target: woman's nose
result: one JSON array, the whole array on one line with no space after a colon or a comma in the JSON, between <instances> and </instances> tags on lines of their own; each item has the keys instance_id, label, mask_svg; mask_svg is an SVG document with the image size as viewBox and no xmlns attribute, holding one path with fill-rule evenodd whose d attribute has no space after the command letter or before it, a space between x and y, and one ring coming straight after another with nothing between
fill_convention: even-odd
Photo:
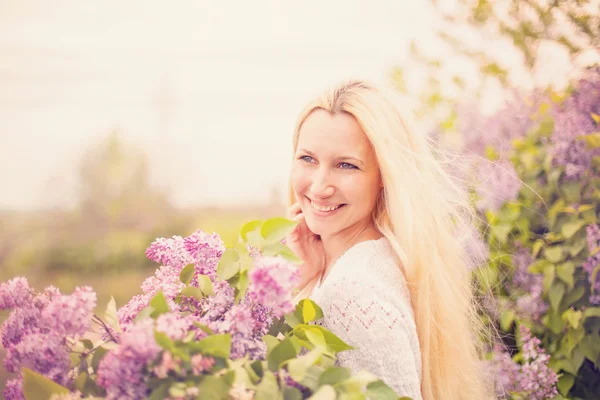
<instances>
[{"instance_id":1,"label":"woman's nose","mask_svg":"<svg viewBox=\"0 0 600 400\"><path fill-rule=\"evenodd\" d=\"M324 198L329 197L333 195L335 191L327 171L319 171L314 174L311 185L311 194L317 197Z\"/></svg>"}]
</instances>

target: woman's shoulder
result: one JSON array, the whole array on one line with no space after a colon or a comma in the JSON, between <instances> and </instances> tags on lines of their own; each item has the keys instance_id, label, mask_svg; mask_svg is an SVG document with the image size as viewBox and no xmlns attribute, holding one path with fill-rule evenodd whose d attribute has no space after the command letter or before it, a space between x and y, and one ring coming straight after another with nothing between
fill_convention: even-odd
<instances>
[{"instance_id":1,"label":"woman's shoulder","mask_svg":"<svg viewBox=\"0 0 600 400\"><path fill-rule=\"evenodd\" d=\"M322 285L318 290L322 295L329 297L335 297L337 291L346 291L351 290L354 295L358 296L386 294L386 296L400 297L404 300L410 300L405 279L393 250L388 240L383 237L379 239L361 242L349 249L334 265L331 272Z\"/></svg>"}]
</instances>

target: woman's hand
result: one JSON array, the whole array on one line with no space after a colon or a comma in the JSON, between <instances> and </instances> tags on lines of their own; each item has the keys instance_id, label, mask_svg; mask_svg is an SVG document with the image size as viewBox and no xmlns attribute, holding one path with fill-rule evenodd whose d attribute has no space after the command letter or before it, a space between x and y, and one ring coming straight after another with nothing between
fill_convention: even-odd
<instances>
[{"instance_id":1,"label":"woman's hand","mask_svg":"<svg viewBox=\"0 0 600 400\"><path fill-rule=\"evenodd\" d=\"M313 278L323 271L325 264L325 251L320 236L312 232L306 223L304 215L298 202L296 202L288 209L288 218L299 223L294 230L286 236L286 244L294 253L299 258L305 262L300 267L301 279L300 288L302 288Z\"/></svg>"}]
</instances>

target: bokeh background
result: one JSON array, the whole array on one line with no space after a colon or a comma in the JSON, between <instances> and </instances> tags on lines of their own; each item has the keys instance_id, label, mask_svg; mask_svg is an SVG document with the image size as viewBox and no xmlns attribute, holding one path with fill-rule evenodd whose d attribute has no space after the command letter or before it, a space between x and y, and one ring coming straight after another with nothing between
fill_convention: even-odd
<instances>
[{"instance_id":1,"label":"bokeh background","mask_svg":"<svg viewBox=\"0 0 600 400\"><path fill-rule=\"evenodd\" d=\"M318 91L345 78L357 77L392 86L405 96L416 113L421 132L440 136L453 147L464 145L464 126L472 126L472 117L491 118L518 94L549 88L561 92L599 61L599 1L502 0L494 1L305 1L301 2L253 1L57 1L5 0L0 2L0 283L16 275L25 276L36 289L52 284L67 292L84 283L95 287L102 305L113 295L120 306L138 291L143 279L153 274L155 266L143 257L145 248L158 236L186 235L199 228L220 233L227 244L236 240L239 227L247 220L285 214L286 187L291 159L291 136L296 117L306 102ZM0 368L0 387L7 375ZM488 132L481 129L475 133L485 138Z\"/></svg>"}]
</instances>

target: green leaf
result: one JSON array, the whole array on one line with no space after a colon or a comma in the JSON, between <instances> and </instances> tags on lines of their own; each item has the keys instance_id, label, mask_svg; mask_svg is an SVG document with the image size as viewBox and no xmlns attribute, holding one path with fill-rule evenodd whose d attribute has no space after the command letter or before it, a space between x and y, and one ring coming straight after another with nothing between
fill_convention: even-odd
<instances>
[{"instance_id":1,"label":"green leaf","mask_svg":"<svg viewBox=\"0 0 600 400\"><path fill-rule=\"evenodd\" d=\"M103 347L98 347L94 352L93 357L92 355L91 365L94 371L98 371L99 363L108 352L108 350Z\"/></svg>"},{"instance_id":2,"label":"green leaf","mask_svg":"<svg viewBox=\"0 0 600 400\"><path fill-rule=\"evenodd\" d=\"M149 304L154 310L151 315L154 319L155 318L162 314L166 313L170 311L167 301L161 290L150 300Z\"/></svg>"},{"instance_id":3,"label":"green leaf","mask_svg":"<svg viewBox=\"0 0 600 400\"><path fill-rule=\"evenodd\" d=\"M505 332L509 331L515 319L516 315L514 310L505 310L500 316L499 321L501 329Z\"/></svg>"},{"instance_id":4,"label":"green leaf","mask_svg":"<svg viewBox=\"0 0 600 400\"><path fill-rule=\"evenodd\" d=\"M203 354L221 358L226 359L230 358L231 344L231 334L216 334L202 339L197 342L193 342L188 345L191 349L199 351Z\"/></svg>"},{"instance_id":5,"label":"green leaf","mask_svg":"<svg viewBox=\"0 0 600 400\"><path fill-rule=\"evenodd\" d=\"M122 333L119 323L119 319L117 313L117 309L115 299L111 295L111 298L107 305L104 315L105 322L119 333Z\"/></svg>"},{"instance_id":6,"label":"green leaf","mask_svg":"<svg viewBox=\"0 0 600 400\"><path fill-rule=\"evenodd\" d=\"M180 281L186 285L190 282L195 272L195 268L194 264L190 264L183 268L180 274Z\"/></svg>"},{"instance_id":7,"label":"green leaf","mask_svg":"<svg viewBox=\"0 0 600 400\"><path fill-rule=\"evenodd\" d=\"M204 298L204 294L200 288L195 287L191 286L187 286L181 290L181 295L185 297L190 297L194 298L198 300L202 300Z\"/></svg>"},{"instance_id":8,"label":"green leaf","mask_svg":"<svg viewBox=\"0 0 600 400\"><path fill-rule=\"evenodd\" d=\"M278 384L276 379L272 372L266 370L263 378L258 386L256 391L255 400L280 400L282 397L280 393Z\"/></svg>"},{"instance_id":9,"label":"green leaf","mask_svg":"<svg viewBox=\"0 0 600 400\"><path fill-rule=\"evenodd\" d=\"M367 394L371 400L396 400L398 397L396 393L386 384L382 381L378 380L367 385Z\"/></svg>"},{"instance_id":10,"label":"green leaf","mask_svg":"<svg viewBox=\"0 0 600 400\"><path fill-rule=\"evenodd\" d=\"M222 255L217 268L217 274L220 280L227 280L231 278L238 273L240 269L239 256L238 252L234 249L228 248Z\"/></svg>"},{"instance_id":11,"label":"green leaf","mask_svg":"<svg viewBox=\"0 0 600 400\"><path fill-rule=\"evenodd\" d=\"M49 400L53 395L68 394L69 390L42 375L27 368L22 368L23 376L23 392L26 400Z\"/></svg>"},{"instance_id":12,"label":"green leaf","mask_svg":"<svg viewBox=\"0 0 600 400\"><path fill-rule=\"evenodd\" d=\"M324 385L326 386L321 386L313 395L308 398L310 400L335 400L336 398L336 392L335 390L332 386L328 385Z\"/></svg>"},{"instance_id":13,"label":"green leaf","mask_svg":"<svg viewBox=\"0 0 600 400\"><path fill-rule=\"evenodd\" d=\"M313 321L316 316L316 311L312 303L312 301L305 301L303 302L302 313L304 323L306 323L310 321Z\"/></svg>"},{"instance_id":14,"label":"green leaf","mask_svg":"<svg viewBox=\"0 0 600 400\"><path fill-rule=\"evenodd\" d=\"M548 292L548 296L550 304L553 310L558 311L562 299L565 292L565 287L563 283L559 282L555 282L550 288Z\"/></svg>"},{"instance_id":15,"label":"green leaf","mask_svg":"<svg viewBox=\"0 0 600 400\"><path fill-rule=\"evenodd\" d=\"M321 376L319 380L319 385L334 385L347 379L351 377L352 373L352 370L348 368L338 367L333 367L326 370Z\"/></svg>"},{"instance_id":16,"label":"green leaf","mask_svg":"<svg viewBox=\"0 0 600 400\"><path fill-rule=\"evenodd\" d=\"M571 389L574 384L576 378L572 375L567 373L564 373L559 379L557 383L557 388L561 395L567 397L569 394L570 389Z\"/></svg>"},{"instance_id":17,"label":"green leaf","mask_svg":"<svg viewBox=\"0 0 600 400\"><path fill-rule=\"evenodd\" d=\"M262 338L263 342L267 345L267 354L271 352L271 350L280 344L280 340L275 337L271 335L264 335Z\"/></svg>"},{"instance_id":18,"label":"green leaf","mask_svg":"<svg viewBox=\"0 0 600 400\"><path fill-rule=\"evenodd\" d=\"M214 292L213 285L211 280L208 276L200 274L199 276L198 274L198 286L202 292L205 296L210 296L214 294Z\"/></svg>"},{"instance_id":19,"label":"green leaf","mask_svg":"<svg viewBox=\"0 0 600 400\"><path fill-rule=\"evenodd\" d=\"M149 306L147 307L146 307L139 312L134 319L134 322L138 322L142 320L150 317L154 312L154 308Z\"/></svg>"},{"instance_id":20,"label":"green leaf","mask_svg":"<svg viewBox=\"0 0 600 400\"><path fill-rule=\"evenodd\" d=\"M235 285L237 295L236 293L235 301L238 302L245 297L249 284L248 271L246 270L239 274L239 278L236 284Z\"/></svg>"},{"instance_id":21,"label":"green leaf","mask_svg":"<svg viewBox=\"0 0 600 400\"><path fill-rule=\"evenodd\" d=\"M229 392L231 389L231 385L228 384L226 380L216 376L209 375L205 375L197 386L199 390L198 400L225 400L229 399Z\"/></svg>"},{"instance_id":22,"label":"green leaf","mask_svg":"<svg viewBox=\"0 0 600 400\"><path fill-rule=\"evenodd\" d=\"M569 307L573 305L575 303L582 298L585 293L585 289L583 286L579 286L574 289L574 290L567 292L565 296L564 295L563 303L565 307Z\"/></svg>"},{"instance_id":23,"label":"green leaf","mask_svg":"<svg viewBox=\"0 0 600 400\"><path fill-rule=\"evenodd\" d=\"M600 307L588 307L583 311L584 315L584 318L597 317L599 317L600 319Z\"/></svg>"},{"instance_id":24,"label":"green leaf","mask_svg":"<svg viewBox=\"0 0 600 400\"><path fill-rule=\"evenodd\" d=\"M346 343L333 333L325 328L321 326L317 325L298 325L294 330L294 335L299 336L303 340L309 340L306 336L306 331L310 329L311 330L318 330L324 336L328 351L333 353L337 353L343 351L349 350L353 350L354 348Z\"/></svg>"},{"instance_id":25,"label":"green leaf","mask_svg":"<svg viewBox=\"0 0 600 400\"><path fill-rule=\"evenodd\" d=\"M600 147L600 132L595 132L585 135L581 135L576 138L583 141L584 141L589 149L595 149Z\"/></svg>"},{"instance_id":26,"label":"green leaf","mask_svg":"<svg viewBox=\"0 0 600 400\"><path fill-rule=\"evenodd\" d=\"M567 239L571 238L574 234L578 232L580 229L586 225L585 221L577 220L573 221L569 221L562 225L561 230L561 234Z\"/></svg>"},{"instance_id":27,"label":"green leaf","mask_svg":"<svg viewBox=\"0 0 600 400\"><path fill-rule=\"evenodd\" d=\"M150 396L147 400L163 400L169 397L169 387L171 383L169 382L164 382L152 391Z\"/></svg>"},{"instance_id":28,"label":"green leaf","mask_svg":"<svg viewBox=\"0 0 600 400\"><path fill-rule=\"evenodd\" d=\"M569 309L564 312L562 316L563 320L568 322L570 326L576 329L578 328L580 323L583 316L582 311L576 311L572 309Z\"/></svg>"},{"instance_id":29,"label":"green leaf","mask_svg":"<svg viewBox=\"0 0 600 400\"><path fill-rule=\"evenodd\" d=\"M588 359L597 365L597 361L600 354L600 344L596 334L592 332L591 334L587 334L579 343L578 345L587 359Z\"/></svg>"},{"instance_id":30,"label":"green leaf","mask_svg":"<svg viewBox=\"0 0 600 400\"><path fill-rule=\"evenodd\" d=\"M154 333L154 337L157 344L165 350L172 352L175 350L175 345L168 335L164 333L159 331L155 331Z\"/></svg>"},{"instance_id":31,"label":"green leaf","mask_svg":"<svg viewBox=\"0 0 600 400\"><path fill-rule=\"evenodd\" d=\"M291 342L289 338L285 338L276 346L270 351L267 357L268 365L269 369L274 372L280 369L281 364L288 360L295 358L297 354L294 346Z\"/></svg>"},{"instance_id":32,"label":"green leaf","mask_svg":"<svg viewBox=\"0 0 600 400\"><path fill-rule=\"evenodd\" d=\"M596 124L599 125L600 123L600 115L598 115L592 112L591 115Z\"/></svg>"},{"instance_id":33,"label":"green leaf","mask_svg":"<svg viewBox=\"0 0 600 400\"><path fill-rule=\"evenodd\" d=\"M321 351L318 349L314 349L303 355L293 359L289 361L287 366L288 372L293 379L298 382L302 381L305 377L308 369L312 366L315 365L321 356Z\"/></svg>"},{"instance_id":34,"label":"green leaf","mask_svg":"<svg viewBox=\"0 0 600 400\"><path fill-rule=\"evenodd\" d=\"M563 250L562 246L551 246L553 247L548 247L544 248L544 256L549 262L553 263L557 263L561 262L564 258Z\"/></svg>"},{"instance_id":35,"label":"green leaf","mask_svg":"<svg viewBox=\"0 0 600 400\"><path fill-rule=\"evenodd\" d=\"M543 272L544 274L543 281L543 285L544 293L547 293L554 281L555 277L555 269L554 265L547 265L549 266L545 267Z\"/></svg>"},{"instance_id":36,"label":"green leaf","mask_svg":"<svg viewBox=\"0 0 600 400\"><path fill-rule=\"evenodd\" d=\"M275 243L281 242L298 224L297 222L281 217L276 217L268 219L264 222L260 230L260 233L266 244Z\"/></svg>"},{"instance_id":37,"label":"green leaf","mask_svg":"<svg viewBox=\"0 0 600 400\"><path fill-rule=\"evenodd\" d=\"M265 246L262 251L262 254L266 256L280 256L284 258L288 261L297 264L303 263L303 261L294 254L289 247L279 242L276 242Z\"/></svg>"},{"instance_id":38,"label":"green leaf","mask_svg":"<svg viewBox=\"0 0 600 400\"><path fill-rule=\"evenodd\" d=\"M254 220L249 222L248 222L242 226L240 233L240 237L246 242L253 247L260 248L262 247L262 242L263 240L260 234L260 229L264 221L258 220Z\"/></svg>"},{"instance_id":39,"label":"green leaf","mask_svg":"<svg viewBox=\"0 0 600 400\"><path fill-rule=\"evenodd\" d=\"M195 321L192 323L206 333L210 335L214 334L214 332L211 328L204 324L202 324L196 321Z\"/></svg>"},{"instance_id":40,"label":"green leaf","mask_svg":"<svg viewBox=\"0 0 600 400\"><path fill-rule=\"evenodd\" d=\"M575 269L575 264L570 261L557 265L556 270L556 274L562 281L566 283L569 289L572 289L574 286L574 280L573 276Z\"/></svg>"},{"instance_id":41,"label":"green leaf","mask_svg":"<svg viewBox=\"0 0 600 400\"><path fill-rule=\"evenodd\" d=\"M283 396L283 400L302 400L303 398L302 392L297 388L295 387L286 386L284 390Z\"/></svg>"}]
</instances>

